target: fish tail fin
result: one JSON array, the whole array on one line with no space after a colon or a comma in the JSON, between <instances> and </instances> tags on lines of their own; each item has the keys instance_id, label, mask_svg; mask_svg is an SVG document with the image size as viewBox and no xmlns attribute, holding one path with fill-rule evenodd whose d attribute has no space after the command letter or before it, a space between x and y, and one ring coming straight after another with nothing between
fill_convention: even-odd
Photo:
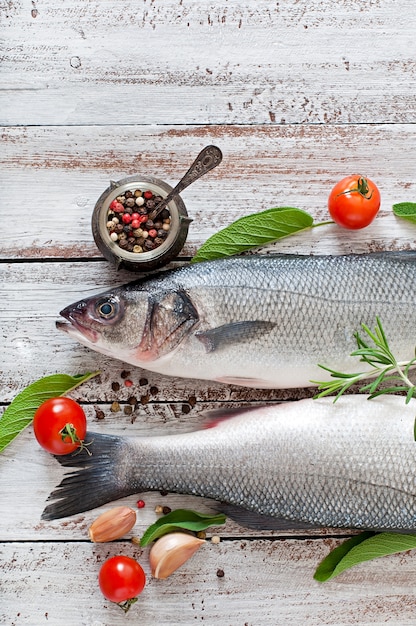
<instances>
[{"instance_id":1,"label":"fish tail fin","mask_svg":"<svg viewBox=\"0 0 416 626\"><path fill-rule=\"evenodd\" d=\"M84 450L75 454L55 457L62 466L76 468L71 472L66 474L61 482L53 492L49 495L48 500L54 500L51 504L47 505L41 516L43 520L51 520L77 514L140 491L140 487L136 485L133 489L128 484L126 473L120 460L124 458L127 452L128 443L125 438L88 432L85 439L92 442L88 447L89 454Z\"/></svg>"}]
</instances>

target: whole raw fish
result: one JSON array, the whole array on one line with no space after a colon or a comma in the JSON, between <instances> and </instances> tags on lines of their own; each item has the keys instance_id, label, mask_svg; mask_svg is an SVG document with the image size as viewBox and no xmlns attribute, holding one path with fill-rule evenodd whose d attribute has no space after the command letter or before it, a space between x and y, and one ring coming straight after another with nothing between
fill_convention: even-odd
<instances>
[{"instance_id":1,"label":"whole raw fish","mask_svg":"<svg viewBox=\"0 0 416 626\"><path fill-rule=\"evenodd\" d=\"M66 477L49 499L59 498L45 509L43 519L53 519L78 513L128 495L150 490L161 490L204 496L226 504L225 512L245 522L242 510L251 513L250 524L260 521L262 527L267 527L272 517L271 527L324 526L410 531L416 529L416 446L413 436L416 400L406 405L402 396L379 397L368 402L365 396L343 396L334 404L332 398L309 399L247 410L236 409L233 416L222 420L220 411L213 426L193 433L135 438L126 438L89 433L91 457L84 453L73 456L57 457L64 466L74 466L79 469Z\"/></svg>"},{"instance_id":2,"label":"whole raw fish","mask_svg":"<svg viewBox=\"0 0 416 626\"><path fill-rule=\"evenodd\" d=\"M348 357L357 346L354 336L363 323L374 329L376 315L380 318L394 354L399 361L413 359L416 335L416 251L341 256L303 256L291 255L238 257L190 265L143 279L80 301L64 309L60 314L69 322L57 322L58 327L92 349L155 372L175 376L213 380L261 388L284 388L310 386L312 380L326 380L329 376L318 364L346 372L357 371L357 361Z\"/></svg>"}]
</instances>

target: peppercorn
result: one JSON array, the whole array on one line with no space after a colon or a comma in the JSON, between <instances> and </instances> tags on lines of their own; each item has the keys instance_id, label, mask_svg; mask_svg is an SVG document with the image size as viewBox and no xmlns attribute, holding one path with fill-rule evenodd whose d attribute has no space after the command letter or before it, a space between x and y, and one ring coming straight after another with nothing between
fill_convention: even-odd
<instances>
[{"instance_id":1,"label":"peppercorn","mask_svg":"<svg viewBox=\"0 0 416 626\"><path fill-rule=\"evenodd\" d=\"M143 246L145 250L150 251L154 250L156 247L155 243L151 240L147 238Z\"/></svg>"},{"instance_id":2,"label":"peppercorn","mask_svg":"<svg viewBox=\"0 0 416 626\"><path fill-rule=\"evenodd\" d=\"M170 212L165 208L156 221L149 219L149 213L162 199L160 195L155 196L150 190L141 191L137 189L133 191L129 189L111 202L107 217L106 225L109 238L123 249L138 254L149 252L162 245L167 236L170 229Z\"/></svg>"},{"instance_id":3,"label":"peppercorn","mask_svg":"<svg viewBox=\"0 0 416 626\"><path fill-rule=\"evenodd\" d=\"M162 510L163 514L166 515L170 513L171 512L171 508L168 506L164 506Z\"/></svg>"}]
</instances>

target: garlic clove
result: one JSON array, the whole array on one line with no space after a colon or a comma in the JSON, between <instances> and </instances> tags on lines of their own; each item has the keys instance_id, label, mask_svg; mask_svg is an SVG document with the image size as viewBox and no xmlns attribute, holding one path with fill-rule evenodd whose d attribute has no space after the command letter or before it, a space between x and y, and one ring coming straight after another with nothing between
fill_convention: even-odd
<instances>
[{"instance_id":1,"label":"garlic clove","mask_svg":"<svg viewBox=\"0 0 416 626\"><path fill-rule=\"evenodd\" d=\"M131 508L124 506L120 506L109 510L100 515L92 524L88 530L91 541L96 542L106 542L121 538L123 536L132 529L136 522L136 512Z\"/></svg>"},{"instance_id":2,"label":"garlic clove","mask_svg":"<svg viewBox=\"0 0 416 626\"><path fill-rule=\"evenodd\" d=\"M162 536L155 542L150 551L149 558L152 573L153 577L160 579L165 579L169 576L188 560L206 541L202 539L199 539L193 535L180 532L174 532Z\"/></svg>"}]
</instances>

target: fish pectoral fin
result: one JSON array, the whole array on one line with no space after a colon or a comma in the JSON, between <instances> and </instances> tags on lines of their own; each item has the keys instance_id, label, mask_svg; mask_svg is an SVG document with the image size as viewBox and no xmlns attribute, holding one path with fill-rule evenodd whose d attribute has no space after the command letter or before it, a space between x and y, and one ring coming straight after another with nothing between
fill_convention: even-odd
<instances>
[{"instance_id":1,"label":"fish pectoral fin","mask_svg":"<svg viewBox=\"0 0 416 626\"><path fill-rule=\"evenodd\" d=\"M264 515L251 511L245 509L241 507L227 503L218 503L217 510L235 521L242 526L249 528L260 530L275 530L279 531L298 530L309 530L318 528L318 526L300 521L294 521L289 519Z\"/></svg>"},{"instance_id":2,"label":"fish pectoral fin","mask_svg":"<svg viewBox=\"0 0 416 626\"><path fill-rule=\"evenodd\" d=\"M274 327L276 323L259 320L254 320L252 321L239 321L230 323L214 328L203 331L198 331L194 334L201 342L204 346L207 352L211 352L226 345L243 341L250 341L258 336L271 331Z\"/></svg>"}]
</instances>

